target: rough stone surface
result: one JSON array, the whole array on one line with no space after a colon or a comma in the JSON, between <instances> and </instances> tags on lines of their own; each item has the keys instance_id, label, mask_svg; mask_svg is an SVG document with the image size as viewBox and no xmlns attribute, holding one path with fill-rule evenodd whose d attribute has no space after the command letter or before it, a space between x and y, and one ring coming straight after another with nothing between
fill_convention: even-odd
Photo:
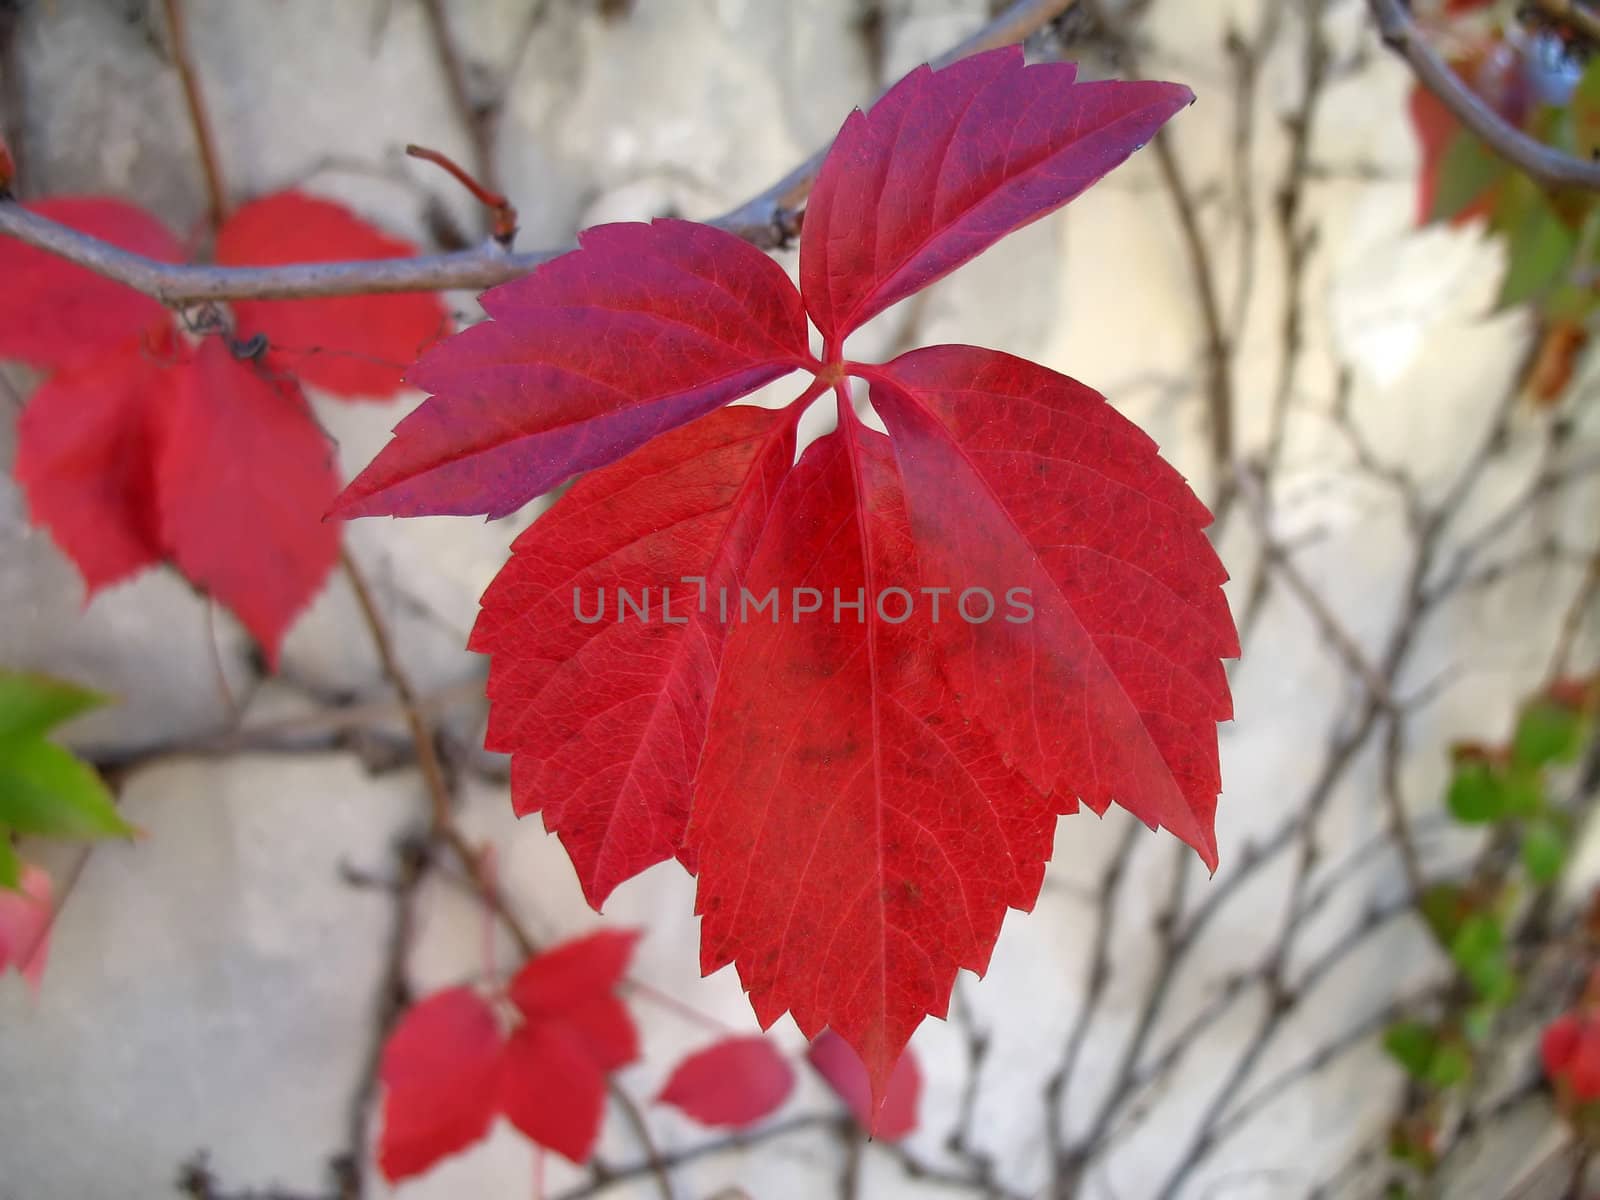
<instances>
[{"instance_id":1,"label":"rough stone surface","mask_svg":"<svg viewBox=\"0 0 1600 1200\"><path fill-rule=\"evenodd\" d=\"M72 742L112 758L214 738L230 721L220 678L252 727L285 719L317 745L327 703L354 701L383 709L377 735L339 752L155 760L126 777L122 803L149 836L135 846L98 848L68 890L71 854L44 858L67 895L41 995L0 978L1 1192L31 1198L163 1195L182 1161L204 1148L226 1189L323 1187L326 1158L344 1149L391 920L384 896L340 881L341 863L385 872L394 836L421 823L425 803L414 771L368 774L402 734L347 584L336 575L285 643L283 679L260 685L245 635L168 572L153 572L83 605L79 580L0 479L0 664L44 668L116 693L125 703L71 727ZM1408 79L1374 42L1356 2L1330 12L1337 76L1316 125L1319 178L1305 200L1320 239L1305 281L1303 363L1288 405L1270 529L1368 662L1381 661L1399 622L1413 540L1399 496L1365 471L1332 413L1347 369L1346 409L1379 460L1408 470L1428 498L1444 495L1486 431L1528 333L1520 318L1491 312L1504 253L1480 231L1411 228L1416 151L1400 114ZM496 144L504 182L522 214L523 245L563 245L589 221L719 213L765 185L830 136L850 106L981 22L983 0L883 2L875 41L850 0L643 0L609 19L594 4L550 3L527 41ZM871 357L938 340L971 342L1029 355L1098 387L1147 430L1207 498L1216 494L1191 264L1148 150L1061 215L1032 228L857 334L849 351ZM408 140L464 152L418 4L190 1L194 42L231 185L241 196L297 182L426 243L423 209L431 197L469 231L479 217L446 179L397 155ZM39 191L113 190L139 200L185 232L201 217L203 194L156 5L90 1L31 6L22 27L29 183ZM1038 910L1009 916L987 979L960 981L961 1003L992 1040L975 1097L979 1143L1013 1190L1039 1187L1047 1153L1039 1097L1084 1003L1102 876L1129 827L1124 816L1066 818ZM1194 865L1183 895L1193 912L1315 783L1325 749L1360 709L1361 683L1305 604L1277 583L1267 589L1235 678L1237 721L1223 730L1222 870L1212 882ZM1556 562L1488 584L1427 614L1395 682L1402 696L1439 689L1412 721L1398 774L1421 828L1436 811L1451 739L1502 737L1517 699L1536 683L1578 567ZM481 754L461 796L463 829L495 849L494 870L540 939L606 924L646 926L636 977L738 1031L754 1025L733 973L698 978L692 881L670 864L623 885L601 919L587 909L559 844L508 811L501 763ZM435 698L456 743L479 737L482 709L464 703L484 665L462 649L482 589L537 506L509 520L360 521L348 535L421 692ZM1208 202L1198 214L1236 342L1237 458L1261 453L1274 427L1286 278L1271 208L1304 71L1292 19L1263 69L1245 190L1262 231L1256 256L1244 260L1237 208ZM1370 1039L1238 1127L1195 1176L1184 1196L1301 1196L1379 1133L1396 1085ZM1233 114L1221 44L1230 21L1251 32L1272 2L1164 0L1143 69L1192 83L1202 100L1174 125L1174 151L1193 188L1231 196ZM1266 1010L1253 992L1207 1032L1087 1181L1093 1198L1155 1196ZM1074 1138L1113 1079L1158 961L1152 934L1175 856L1169 839L1140 836L1116 910L1111 973L1066 1112ZM1392 853L1369 851L1385 826L1383 762L1368 744L1318 801L1322 858L1361 866L1293 948L1291 968L1305 970L1402 879ZM1249 1077L1264 1085L1439 964L1417 929L1398 924L1322 977ZM1153 1041L1166 1046L1228 979L1270 953L1295 884L1288 854L1219 907L1172 984ZM421 889L406 975L418 993L508 967L514 952L457 885L436 874ZM835 1187L839 1141L812 1129L760 1149L699 1158L679 1175L682 1196L708 1196L734 1184L765 1200L809 1200ZM535 1157L504 1125L488 1141L393 1194L411 1198L534 1195ZM946 1143L968 1080L958 1028L930 1021L914 1041L928 1080L922 1127L907 1145L926 1162L952 1166ZM1523 414L1444 546L1445 566L1539 471L1537 418ZM713 1034L644 992L632 994L646 1056L618 1080L646 1102L677 1060ZM446 5L469 58L496 76L519 44L527 3ZM348 475L369 459L415 395L384 406L315 399ZM1493 557L1510 561L1543 531L1591 541L1600 494L1590 482L1505 529ZM1261 532L1238 512L1220 541L1241 615L1259 562ZM944 1194L869 1153L860 1194L888 1198ZM667 1153L707 1137L673 1112L649 1111L656 1141ZM613 1109L600 1148L610 1163L637 1162L639 1143ZM788 1114L824 1112L828 1095L805 1072ZM1430 867L1460 860L1461 845L1429 836L1421 848ZM583 1178L549 1155L542 1176L551 1196ZM1592 456L1600 431L1595 405L1568 445ZM1587 845L1575 877L1600 875L1600 847ZM774 1035L797 1055L803 1042L785 1019ZM1600 653L1591 623L1578 661ZM610 1194L654 1195L648 1179Z\"/></svg>"}]
</instances>

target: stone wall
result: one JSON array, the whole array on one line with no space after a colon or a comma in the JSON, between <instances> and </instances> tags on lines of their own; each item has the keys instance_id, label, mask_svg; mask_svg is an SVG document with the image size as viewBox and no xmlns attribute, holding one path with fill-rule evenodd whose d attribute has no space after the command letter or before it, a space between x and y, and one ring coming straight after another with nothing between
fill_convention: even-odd
<instances>
[{"instance_id":1,"label":"stone wall","mask_svg":"<svg viewBox=\"0 0 1600 1200\"><path fill-rule=\"evenodd\" d=\"M1528 333L1523 316L1492 311L1504 251L1479 228L1413 229L1415 147L1403 112L1409 77L1376 43L1359 0L1331 0L1317 25L1329 55L1309 127L1309 171L1294 171L1295 122L1306 96L1310 5L1269 0L1159 0L1137 22L1138 69L1189 83L1200 97L1171 132L1179 189L1149 149L1062 214L1028 229L858 335L862 355L897 345L961 340L1025 354L1094 384L1143 426L1209 499L1241 464L1256 464L1217 530L1246 647L1233 675L1238 718L1223 730L1222 867L1214 880L1121 814L1065 818L1039 909L1009 917L987 978L961 980L957 1020L926 1023L913 1044L927 1076L921 1128L904 1151L933 1171L970 1172L946 1142L967 1097L973 1029L986 1038L969 1123L1005 1194L1033 1195L1047 1177L1046 1084L1083 1024L1065 1103L1065 1144L1081 1141L1115 1098L1080 1193L1092 1197L1300 1197L1338 1176L1346 1195L1371 1194L1352 1157L1380 1141L1401 1086L1369 1029L1375 1013L1440 972L1440 956L1414 920L1364 921L1402 894L1405 878L1386 835L1388 788L1413 815L1429 870L1460 862L1473 848L1437 820L1451 740L1503 738L1518 700L1539 683L1582 564L1530 551L1549 540L1595 549L1600 405L1575 402L1571 436L1553 442L1550 417L1513 403L1506 437L1490 443ZM396 840L423 827L426 800L351 594L336 577L288 638L281 675L261 679L245 635L172 574L155 570L82 606L81 582L0 476L0 663L44 669L114 692L122 702L71 727L72 743L118 771L123 808L149 835L137 845L36 851L66 893L41 994L0 977L0 1194L24 1199L167 1195L182 1163L204 1149L221 1189L326 1190L328 1165L370 1122L363 1089L398 908L350 873L391 874ZM594 221L723 212L824 142L850 107L985 20L983 0L881 0L763 0L475 0L446 6L464 58L492 79L518 54L493 150L501 181L522 214L521 246L561 246ZM430 204L473 231L480 217L446 179L399 155L406 141L466 153L420 5L410 0L191 0L192 37L232 189L241 197L295 183L427 243ZM200 221L204 192L158 5L129 0L25 3L12 49L29 192L116 191L186 230ZM510 815L502 763L478 751L482 663L463 649L478 597L531 512L503 520L358 521L347 534L418 687L436 708L462 765L462 826L494 846L499 876L539 937L596 925L556 841ZM732 971L698 978L691 880L667 864L620 888L603 920L646 927L636 976L740 1030L755 1027ZM834 1190L847 1154L832 1129L812 1124L748 1150L702 1155L673 1172L677 1195L806 1199ZM409 905L402 969L415 992L473 977L484 968L484 916L446 874L433 873ZM403 1197L534 1195L535 1155L504 1127L485 1144L397 1191ZM1219 464L1210 437L1218 390L1176 195L1192 213L1231 347L1219 399L1231 406L1237 438ZM643 1102L705 1031L669 1008L635 997L647 1054L620 1082ZM315 403L348 476L370 459L413 397L382 406ZM859 1196L949 1194L881 1144L860 1154ZM1498 1195L1554 1128L1535 1106L1520 1131L1459 1194ZM1149 1089L1117 1096L1122 1059L1153 987L1161 996L1134 1065ZM672 1112L649 1111L656 1141L667 1155L712 1140ZM600 1151L615 1166L640 1162L640 1144L613 1111ZM1223 47L1231 30L1257 53L1248 91ZM1088 71L1128 71L1102 36L1081 49ZM828 1093L808 1077L785 1117L828 1111ZM552 1156L543 1167L547 1196L588 1180ZM1273 1009L1259 967L1277 961L1294 1003ZM1278 196L1300 189L1292 236L1315 239L1290 256ZM1223 1095L1266 1097L1245 1117L1211 1111ZM1419 527L1407 505L1447 505L1441 528ZM605 1194L658 1195L648 1174ZM1088 986L1101 940L1110 966L1102 989ZM1591 616L1574 661L1600 656ZM786 1018L774 1034L788 1050L804 1044ZM1565 482L1528 495L1553 468Z\"/></svg>"}]
</instances>

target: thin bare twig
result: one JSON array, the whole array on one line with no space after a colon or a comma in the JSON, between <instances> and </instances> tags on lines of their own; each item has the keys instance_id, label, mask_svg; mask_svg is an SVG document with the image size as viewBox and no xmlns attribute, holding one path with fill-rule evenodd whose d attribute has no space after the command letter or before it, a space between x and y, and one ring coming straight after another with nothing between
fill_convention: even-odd
<instances>
[{"instance_id":1,"label":"thin bare twig","mask_svg":"<svg viewBox=\"0 0 1600 1200\"><path fill-rule=\"evenodd\" d=\"M1198 202L1166 131L1152 138L1152 149L1166 191L1172 203L1189 266L1203 334L1207 400L1214 493L1212 505L1219 526L1224 522L1234 494L1235 416L1232 352L1216 272L1206 236L1200 225ZM1132 41L1113 20L1101 0L1089 0L1089 10L1111 36L1131 75L1141 74Z\"/></svg>"},{"instance_id":2,"label":"thin bare twig","mask_svg":"<svg viewBox=\"0 0 1600 1200\"><path fill-rule=\"evenodd\" d=\"M190 51L186 16L183 0L164 0L164 9L173 58L182 82L197 148L201 161L208 202L208 215L213 231L221 226L229 211L227 192L211 125Z\"/></svg>"},{"instance_id":3,"label":"thin bare twig","mask_svg":"<svg viewBox=\"0 0 1600 1200\"><path fill-rule=\"evenodd\" d=\"M518 277L563 252L564 248L509 254L492 242L472 249L410 258L291 264L268 267L227 267L168 264L133 254L31 212L12 202L0 202L0 232L129 286L174 308L209 300L303 298L460 288L482 290ZM798 228L798 212L825 154L824 149L768 189L711 223L766 250L785 245ZM1016 42L1073 6L1076 0L1018 0L980 30L934 62L942 66L981 51Z\"/></svg>"},{"instance_id":4,"label":"thin bare twig","mask_svg":"<svg viewBox=\"0 0 1600 1200\"><path fill-rule=\"evenodd\" d=\"M411 683L394 650L388 630L364 576L347 551L341 551L341 565L353 591L386 678L398 696L417 752L418 766L431 802L432 835L452 848L483 904L504 926L525 959L538 954L539 945L506 902L503 893L485 869L482 855L472 847L453 819L449 784L440 760L433 731ZM611 1096L633 1128L652 1167L664 1200L675 1200L671 1181L645 1120L635 1101L613 1081L610 1085Z\"/></svg>"},{"instance_id":5,"label":"thin bare twig","mask_svg":"<svg viewBox=\"0 0 1600 1200\"><path fill-rule=\"evenodd\" d=\"M1505 120L1455 73L1443 56L1426 41L1402 0L1369 0L1369 7L1383 40L1408 63L1417 78L1461 123L1480 137L1491 149L1545 187L1569 186L1600 191L1600 163L1581 160L1541 143Z\"/></svg>"},{"instance_id":6,"label":"thin bare twig","mask_svg":"<svg viewBox=\"0 0 1600 1200\"><path fill-rule=\"evenodd\" d=\"M1563 23L1592 41L1600 43L1600 14L1580 0L1533 0L1533 6L1547 17Z\"/></svg>"},{"instance_id":7,"label":"thin bare twig","mask_svg":"<svg viewBox=\"0 0 1600 1200\"><path fill-rule=\"evenodd\" d=\"M482 101L474 98L466 66L459 52L442 0L421 0L421 7L452 107L470 143L473 174L492 192L502 192L494 149L499 111L499 103Z\"/></svg>"}]
</instances>

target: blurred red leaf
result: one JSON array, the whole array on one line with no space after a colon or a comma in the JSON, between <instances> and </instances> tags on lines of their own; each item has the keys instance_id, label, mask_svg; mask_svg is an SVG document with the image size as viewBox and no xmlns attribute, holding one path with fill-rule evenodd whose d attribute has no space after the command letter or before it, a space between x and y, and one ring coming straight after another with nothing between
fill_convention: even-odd
<instances>
[{"instance_id":1,"label":"blurred red leaf","mask_svg":"<svg viewBox=\"0 0 1600 1200\"><path fill-rule=\"evenodd\" d=\"M794 1088L794 1071L788 1062L764 1036L726 1038L685 1058L677 1066L656 1098L658 1103L672 1105L703 1126L743 1129L762 1120L783 1105Z\"/></svg>"},{"instance_id":2,"label":"blurred red leaf","mask_svg":"<svg viewBox=\"0 0 1600 1200\"><path fill-rule=\"evenodd\" d=\"M614 930L606 929L562 943L529 960L518 972L509 987L510 998L528 1019L566 1016L592 1002L597 994L608 993L622 977L641 935L639 930Z\"/></svg>"},{"instance_id":3,"label":"blurred red leaf","mask_svg":"<svg viewBox=\"0 0 1600 1200\"><path fill-rule=\"evenodd\" d=\"M274 378L254 363L237 360L219 338L208 338L176 373L156 463L162 538L172 559L187 577L233 611L260 642L274 667L282 637L299 611L323 584L338 557L339 526L320 519L337 488L332 449L292 379Z\"/></svg>"},{"instance_id":4,"label":"blurred red leaf","mask_svg":"<svg viewBox=\"0 0 1600 1200\"><path fill-rule=\"evenodd\" d=\"M425 348L450 332L450 316L438 296L431 293L399 293L291 300L241 300L233 303L239 338L247 340L259 333L268 338L267 361L279 370L291 371L305 382L342 396L383 398L394 394L402 385L402 376ZM216 260L229 266L267 266L290 263L408 257L418 253L414 244L382 233L335 202L285 190L240 206L217 234Z\"/></svg>"},{"instance_id":5,"label":"blurred red leaf","mask_svg":"<svg viewBox=\"0 0 1600 1200\"><path fill-rule=\"evenodd\" d=\"M424 1172L440 1159L485 1137L495 1116L502 1114L531 1140L580 1164L589 1158L604 1110L606 1073L637 1058L637 1034L625 1009L613 993L639 935L631 931L604 931L558 945L528 960L507 990L520 1018L507 1033L491 1004L466 987L450 989L427 998L404 1013L385 1045L380 1071L385 1093L378 1154L379 1166L390 1181Z\"/></svg>"},{"instance_id":6,"label":"blurred red leaf","mask_svg":"<svg viewBox=\"0 0 1600 1200\"><path fill-rule=\"evenodd\" d=\"M0 239L0 337L0 358L14 359L45 369L82 367L144 335L172 328L171 314L158 301L50 253L7 237ZM26 209L128 251L166 262L180 262L184 251L161 223L138 207L120 200L101 197L58 197L25 204Z\"/></svg>"},{"instance_id":7,"label":"blurred red leaf","mask_svg":"<svg viewBox=\"0 0 1600 1200\"><path fill-rule=\"evenodd\" d=\"M1600 1098L1600 1020L1593 1012L1569 1012L1558 1017L1547 1026L1541 1038L1541 1058L1547 1076L1578 1103L1586 1103Z\"/></svg>"},{"instance_id":8,"label":"blurred red leaf","mask_svg":"<svg viewBox=\"0 0 1600 1200\"><path fill-rule=\"evenodd\" d=\"M284 364L293 356L270 346L263 364L235 357L224 338L208 337L192 348L161 304L133 290L13 239L0 240L0 354L55 371L34 393L20 418L15 472L35 523L47 529L78 568L90 594L147 566L166 560L237 615L275 664L284 633L322 585L338 555L339 527L322 519L337 489L331 447ZM341 301L240 305L240 334L290 338L316 324L319 354L302 356L293 364L325 386L378 394L398 388L400 365L374 365L377 358L409 360L444 329L445 312L435 296L402 295ZM224 254L260 262L411 253L408 244L380 234L333 204L285 192L245 206L218 236ZM64 196L29 206L42 215L146 257L177 262L181 247L153 217L124 201Z\"/></svg>"},{"instance_id":9,"label":"blurred red leaf","mask_svg":"<svg viewBox=\"0 0 1600 1200\"><path fill-rule=\"evenodd\" d=\"M9 967L18 971L37 992L48 958L50 932L53 916L52 884L48 874L34 864L22 863L18 891L0 887L0 973Z\"/></svg>"},{"instance_id":10,"label":"blurred red leaf","mask_svg":"<svg viewBox=\"0 0 1600 1200\"><path fill-rule=\"evenodd\" d=\"M384 1046L379 1073L385 1092L377 1157L384 1176L392 1181L424 1172L441 1158L464 1149L484 1137L497 1111L503 1040L496 1016L488 1003L464 986L436 993L407 1009Z\"/></svg>"},{"instance_id":11,"label":"blurred red leaf","mask_svg":"<svg viewBox=\"0 0 1600 1200\"><path fill-rule=\"evenodd\" d=\"M848 1107L860 1125L875 1138L893 1142L908 1135L917 1128L921 1081L921 1073L914 1054L908 1050L901 1055L884 1089L882 1103L874 1113L872 1087L861 1059L845 1040L829 1030L819 1035L811 1044L807 1053L809 1063Z\"/></svg>"},{"instance_id":12,"label":"blurred red leaf","mask_svg":"<svg viewBox=\"0 0 1600 1200\"><path fill-rule=\"evenodd\" d=\"M1541 1057L1546 1073L1553 1078L1566 1071L1576 1053L1582 1033L1582 1023L1576 1013L1566 1013L1552 1021L1546 1028L1541 1039Z\"/></svg>"},{"instance_id":13,"label":"blurred red leaf","mask_svg":"<svg viewBox=\"0 0 1600 1200\"><path fill-rule=\"evenodd\" d=\"M167 361L179 353L171 334L159 349L134 340L81 367L60 370L33 393L18 421L14 475L27 500L32 522L47 530L80 571L90 594L166 557L158 512L155 461L175 380Z\"/></svg>"},{"instance_id":14,"label":"blurred red leaf","mask_svg":"<svg viewBox=\"0 0 1600 1200\"><path fill-rule=\"evenodd\" d=\"M506 1046L500 1098L502 1109L511 1123L535 1143L560 1153L574 1163L587 1162L599 1131L605 1101L605 1070L583 1041L561 1022L528 1023L513 1033Z\"/></svg>"}]
</instances>

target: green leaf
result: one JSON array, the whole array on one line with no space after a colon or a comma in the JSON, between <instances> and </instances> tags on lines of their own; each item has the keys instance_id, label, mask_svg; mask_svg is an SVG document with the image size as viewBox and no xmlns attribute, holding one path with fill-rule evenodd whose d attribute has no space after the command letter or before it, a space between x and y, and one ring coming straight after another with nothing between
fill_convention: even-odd
<instances>
[{"instance_id":1,"label":"green leaf","mask_svg":"<svg viewBox=\"0 0 1600 1200\"><path fill-rule=\"evenodd\" d=\"M71 838L126 837L136 832L118 813L103 782L94 771L63 748L35 737L0 738L0 822L19 833Z\"/></svg>"},{"instance_id":2,"label":"green leaf","mask_svg":"<svg viewBox=\"0 0 1600 1200\"><path fill-rule=\"evenodd\" d=\"M1593 287L1574 283L1569 280L1561 282L1545 300L1543 307L1544 314L1553 320L1570 320L1583 325L1600 307L1600 296Z\"/></svg>"},{"instance_id":3,"label":"green leaf","mask_svg":"<svg viewBox=\"0 0 1600 1200\"><path fill-rule=\"evenodd\" d=\"M1576 250L1576 236L1542 196L1535 195L1526 205L1513 225L1509 226L1508 267L1499 298L1500 307L1512 307L1531 299L1554 284L1566 273Z\"/></svg>"},{"instance_id":4,"label":"green leaf","mask_svg":"<svg viewBox=\"0 0 1600 1200\"><path fill-rule=\"evenodd\" d=\"M1566 855L1566 845L1561 831L1554 822L1544 820L1531 823L1524 832L1521 847L1521 858L1530 878L1534 883L1542 886L1552 883L1558 878L1565 863Z\"/></svg>"},{"instance_id":5,"label":"green leaf","mask_svg":"<svg viewBox=\"0 0 1600 1200\"><path fill-rule=\"evenodd\" d=\"M1468 759L1457 764L1446 797L1447 807L1456 820L1465 824L1485 824L1513 817L1533 817L1544 808L1543 783L1537 772L1521 765L1508 767L1476 759Z\"/></svg>"},{"instance_id":6,"label":"green leaf","mask_svg":"<svg viewBox=\"0 0 1600 1200\"><path fill-rule=\"evenodd\" d=\"M1503 928L1497 918L1478 912L1463 921L1450 946L1452 958L1486 1003L1501 1006L1508 1002L1515 993L1516 981L1506 957Z\"/></svg>"},{"instance_id":7,"label":"green leaf","mask_svg":"<svg viewBox=\"0 0 1600 1200\"><path fill-rule=\"evenodd\" d=\"M1501 795L1501 810L1505 816L1523 818L1533 817L1543 811L1545 804L1544 782L1538 772L1522 766L1514 765L1497 773L1496 783Z\"/></svg>"},{"instance_id":8,"label":"green leaf","mask_svg":"<svg viewBox=\"0 0 1600 1200\"><path fill-rule=\"evenodd\" d=\"M0 887L14 891L20 888L21 863L12 844L10 831L0 825Z\"/></svg>"},{"instance_id":9,"label":"green leaf","mask_svg":"<svg viewBox=\"0 0 1600 1200\"><path fill-rule=\"evenodd\" d=\"M1570 763L1576 761L1583 746L1583 719L1577 710L1547 700L1537 700L1524 709L1519 719L1513 739L1512 752L1515 761L1531 768L1538 768L1553 763Z\"/></svg>"},{"instance_id":10,"label":"green leaf","mask_svg":"<svg viewBox=\"0 0 1600 1200\"><path fill-rule=\"evenodd\" d=\"M1392 1024L1384 1033L1382 1043L1384 1049L1410 1076L1419 1080L1426 1078L1438 1044L1437 1036L1431 1026L1421 1021L1407 1020Z\"/></svg>"},{"instance_id":11,"label":"green leaf","mask_svg":"<svg viewBox=\"0 0 1600 1200\"><path fill-rule=\"evenodd\" d=\"M1472 1066L1472 1057L1469 1050L1459 1042L1447 1040L1440 1043L1435 1050L1427 1069L1427 1081L1437 1088L1443 1089L1456 1086L1464 1082L1470 1077Z\"/></svg>"},{"instance_id":12,"label":"green leaf","mask_svg":"<svg viewBox=\"0 0 1600 1200\"><path fill-rule=\"evenodd\" d=\"M1458 764L1449 786L1446 800L1449 811L1457 821L1468 824L1480 824L1500 819L1504 814L1502 791L1489 764L1480 760L1469 760Z\"/></svg>"},{"instance_id":13,"label":"green leaf","mask_svg":"<svg viewBox=\"0 0 1600 1200\"><path fill-rule=\"evenodd\" d=\"M51 728L83 712L108 702L107 697L68 682L37 674L0 670L0 737L42 734Z\"/></svg>"},{"instance_id":14,"label":"green leaf","mask_svg":"<svg viewBox=\"0 0 1600 1200\"><path fill-rule=\"evenodd\" d=\"M1463 1029L1470 1041L1476 1044L1482 1044L1487 1041L1493 1029L1498 1010L1495 1005L1479 1003L1468 1007L1463 1018Z\"/></svg>"},{"instance_id":15,"label":"green leaf","mask_svg":"<svg viewBox=\"0 0 1600 1200\"><path fill-rule=\"evenodd\" d=\"M1449 221L1468 208L1508 173L1509 168L1505 161L1488 149L1477 136L1462 127L1452 136L1439 163L1435 196L1429 217L1429 221Z\"/></svg>"}]
</instances>

